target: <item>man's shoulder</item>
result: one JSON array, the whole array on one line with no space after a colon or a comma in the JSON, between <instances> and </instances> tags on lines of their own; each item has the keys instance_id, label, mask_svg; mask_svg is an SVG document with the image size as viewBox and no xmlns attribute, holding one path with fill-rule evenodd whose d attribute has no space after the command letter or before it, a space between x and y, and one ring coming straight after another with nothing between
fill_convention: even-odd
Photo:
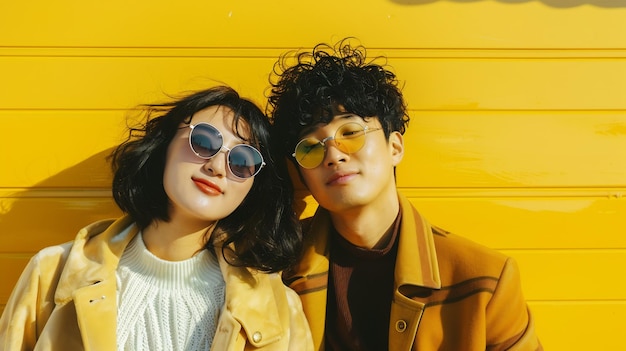
<instances>
[{"instance_id":1,"label":"man's shoulder","mask_svg":"<svg viewBox=\"0 0 626 351\"><path fill-rule=\"evenodd\" d=\"M506 263L510 258L504 254L498 251L459 235L447 231L437 227L433 227L433 238L441 275L449 274L469 278L472 276L491 276L498 277L501 273Z\"/></svg>"},{"instance_id":2,"label":"man's shoulder","mask_svg":"<svg viewBox=\"0 0 626 351\"><path fill-rule=\"evenodd\" d=\"M437 253L448 253L460 255L467 255L483 257L487 259L494 259L500 261L506 260L506 255L484 245L458 234L450 232L438 227L433 226L432 229L433 236Z\"/></svg>"}]
</instances>

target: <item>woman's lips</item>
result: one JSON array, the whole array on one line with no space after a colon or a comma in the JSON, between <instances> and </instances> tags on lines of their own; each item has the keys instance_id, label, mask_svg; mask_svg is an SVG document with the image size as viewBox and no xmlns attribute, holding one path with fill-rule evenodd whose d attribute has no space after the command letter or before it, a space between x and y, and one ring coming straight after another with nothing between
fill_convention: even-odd
<instances>
[{"instance_id":1,"label":"woman's lips","mask_svg":"<svg viewBox=\"0 0 626 351\"><path fill-rule=\"evenodd\" d=\"M200 190L204 193L208 195L219 195L223 193L222 189L217 185L216 184L205 179L196 178L192 178L192 179L194 183L198 188Z\"/></svg>"}]
</instances>

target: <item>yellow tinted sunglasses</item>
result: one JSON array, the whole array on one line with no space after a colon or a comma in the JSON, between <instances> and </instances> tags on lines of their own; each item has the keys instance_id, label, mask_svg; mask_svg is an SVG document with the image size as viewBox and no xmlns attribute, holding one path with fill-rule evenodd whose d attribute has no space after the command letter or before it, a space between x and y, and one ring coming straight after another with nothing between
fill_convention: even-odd
<instances>
[{"instance_id":1,"label":"yellow tinted sunglasses","mask_svg":"<svg viewBox=\"0 0 626 351\"><path fill-rule=\"evenodd\" d=\"M325 138L321 141L313 137L304 138L298 142L292 155L301 167L308 169L316 168L323 162L326 152L326 143L334 139L335 147L344 153L349 154L357 152L364 146L366 133L383 129L381 128L370 128L366 125L364 126L356 122L349 122L340 126L335 133L335 135Z\"/></svg>"}]
</instances>

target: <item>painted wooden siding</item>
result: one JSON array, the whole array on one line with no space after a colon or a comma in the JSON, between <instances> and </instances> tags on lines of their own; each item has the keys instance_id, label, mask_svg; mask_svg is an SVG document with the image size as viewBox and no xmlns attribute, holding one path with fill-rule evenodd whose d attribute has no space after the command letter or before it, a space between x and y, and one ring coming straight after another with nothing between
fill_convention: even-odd
<instances>
[{"instance_id":1,"label":"painted wooden siding","mask_svg":"<svg viewBox=\"0 0 626 351\"><path fill-rule=\"evenodd\" d=\"M124 136L126 110L138 104L163 99L168 95L225 82L264 106L268 75L277 56L286 51L351 36L358 37L373 55L385 55L403 83L412 119L406 138L407 156L398 169L398 186L431 222L515 257L521 265L524 291L536 319L540 336L546 350L626 350L626 342L621 336L626 329L626 16L626 0L491 0L459 1L452 0L318 1L311 5L285 0L262 3L250 0L211 2L196 0L169 1L155 0L93 2L32 0L0 2L0 311L29 256L43 247L71 239L79 228L95 220L120 215L109 194L110 173L104 157ZM315 205L301 186L297 196L303 197L306 215Z\"/></svg>"}]
</instances>

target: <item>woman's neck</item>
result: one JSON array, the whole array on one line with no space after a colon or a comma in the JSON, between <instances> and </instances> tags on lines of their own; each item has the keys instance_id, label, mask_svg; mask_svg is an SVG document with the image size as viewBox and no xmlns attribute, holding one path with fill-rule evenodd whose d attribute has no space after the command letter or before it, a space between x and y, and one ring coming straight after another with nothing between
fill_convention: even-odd
<instances>
[{"instance_id":1,"label":"woman's neck","mask_svg":"<svg viewBox=\"0 0 626 351\"><path fill-rule=\"evenodd\" d=\"M206 241L210 236L216 223L205 225L184 225L173 220L168 222L160 221L153 221L148 227L143 230L143 240L147 249L156 256L164 260L173 261L180 261L190 258L204 247Z\"/></svg>"}]
</instances>

